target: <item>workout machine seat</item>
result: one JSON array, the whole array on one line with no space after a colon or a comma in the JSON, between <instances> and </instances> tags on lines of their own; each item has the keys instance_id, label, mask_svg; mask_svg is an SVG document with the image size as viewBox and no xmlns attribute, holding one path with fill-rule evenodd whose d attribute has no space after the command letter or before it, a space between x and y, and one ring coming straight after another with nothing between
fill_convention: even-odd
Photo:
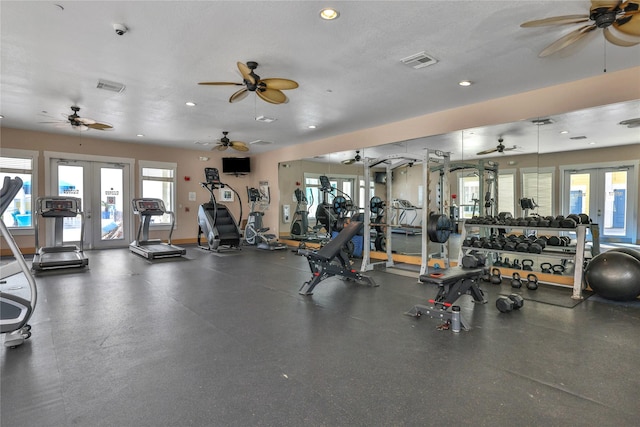
<instances>
[{"instance_id":1,"label":"workout machine seat","mask_svg":"<svg viewBox=\"0 0 640 427\"><path fill-rule=\"evenodd\" d=\"M371 286L378 286L373 279L351 268L350 261L343 248L363 227L363 222L352 221L341 230L334 239L330 241L318 251L299 249L298 254L306 256L313 276L311 280L304 283L298 292L303 295L312 295L314 288L322 281L333 276L340 276L364 284Z\"/></svg>"},{"instance_id":2,"label":"workout machine seat","mask_svg":"<svg viewBox=\"0 0 640 427\"><path fill-rule=\"evenodd\" d=\"M440 273L434 273L422 275L418 279L423 283L438 285L438 292L435 298L428 301L431 305L416 305L410 310L406 314L411 316L418 317L425 315L447 321L451 321L451 308L458 299L463 295L468 294L472 296L474 302L483 304L487 302L482 291L478 285L481 276L483 272L483 268L475 268L467 269L460 267L452 267ZM460 315L461 325L465 330L470 330L462 315Z\"/></svg>"}]
</instances>

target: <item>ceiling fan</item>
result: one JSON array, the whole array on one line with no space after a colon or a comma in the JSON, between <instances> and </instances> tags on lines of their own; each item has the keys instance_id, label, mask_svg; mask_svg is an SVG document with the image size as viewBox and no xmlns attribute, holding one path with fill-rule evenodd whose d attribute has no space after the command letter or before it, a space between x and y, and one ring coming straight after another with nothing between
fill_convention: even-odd
<instances>
[{"instance_id":1,"label":"ceiling fan","mask_svg":"<svg viewBox=\"0 0 640 427\"><path fill-rule=\"evenodd\" d=\"M73 129L79 131L86 131L90 129L103 130L109 130L113 128L110 124L98 122L92 119L80 117L78 114L80 108L76 106L70 106L73 113L69 115L62 113L63 117L67 120L63 121L47 122L40 122L43 123L51 123L58 124L64 126L70 124Z\"/></svg>"},{"instance_id":2,"label":"ceiling fan","mask_svg":"<svg viewBox=\"0 0 640 427\"><path fill-rule=\"evenodd\" d=\"M236 150L245 152L249 150L248 146L243 142L237 141L231 141L227 136L229 132L227 131L223 131L223 136L217 143L216 149L219 151L223 151L230 147Z\"/></svg>"},{"instance_id":3,"label":"ceiling fan","mask_svg":"<svg viewBox=\"0 0 640 427\"><path fill-rule=\"evenodd\" d=\"M258 67L258 63L254 61L250 61L245 64L237 61L238 68L243 78L243 83L225 82L200 82L199 85L227 85L246 86L233 94L228 101L231 103L239 101L245 98L249 92L254 92L262 99L267 102L274 104L280 104L288 102L288 98L281 90L288 90L298 88L298 83L292 80L279 78L272 78L262 79L253 71Z\"/></svg>"},{"instance_id":4,"label":"ceiling fan","mask_svg":"<svg viewBox=\"0 0 640 427\"><path fill-rule=\"evenodd\" d=\"M509 147L505 147L503 138L499 138L498 140L499 144L494 148L486 150L476 153L478 155L484 155L489 154L494 152L503 153L506 151L510 151L516 149L517 147L518 146Z\"/></svg>"},{"instance_id":5,"label":"ceiling fan","mask_svg":"<svg viewBox=\"0 0 640 427\"><path fill-rule=\"evenodd\" d=\"M358 150L356 150L356 154L354 158L348 159L343 160L341 163L346 165L350 165L357 162L361 161L362 158L359 153L361 152Z\"/></svg>"},{"instance_id":6,"label":"ceiling fan","mask_svg":"<svg viewBox=\"0 0 640 427\"><path fill-rule=\"evenodd\" d=\"M592 0L589 15L565 15L530 21L521 24L522 28L587 23L557 40L541 51L538 56L545 57L557 52L578 41L597 28L602 28L605 39L615 45L625 47L633 46L640 43L640 3L626 0L620 1Z\"/></svg>"}]
</instances>

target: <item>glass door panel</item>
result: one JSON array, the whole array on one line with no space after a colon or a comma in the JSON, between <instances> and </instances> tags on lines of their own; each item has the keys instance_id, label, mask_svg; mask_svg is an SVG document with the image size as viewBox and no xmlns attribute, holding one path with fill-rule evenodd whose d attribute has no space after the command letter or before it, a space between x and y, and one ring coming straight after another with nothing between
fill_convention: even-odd
<instances>
[{"instance_id":1,"label":"glass door panel","mask_svg":"<svg viewBox=\"0 0 640 427\"><path fill-rule=\"evenodd\" d=\"M100 167L100 192L101 198L100 202L101 206L100 225L100 240L121 240L124 238L123 227L124 227L123 220L124 203L123 198L123 172L122 168L104 167Z\"/></svg>"},{"instance_id":2,"label":"glass door panel","mask_svg":"<svg viewBox=\"0 0 640 427\"><path fill-rule=\"evenodd\" d=\"M82 165L76 165L58 164L57 173L58 177L57 182L58 196L80 198L81 200L81 210L85 209L84 189L85 177L84 179L85 167ZM73 217L75 218L67 217L63 218L63 235L62 237L64 242L79 242L81 234L81 226L82 224L80 216Z\"/></svg>"}]
</instances>

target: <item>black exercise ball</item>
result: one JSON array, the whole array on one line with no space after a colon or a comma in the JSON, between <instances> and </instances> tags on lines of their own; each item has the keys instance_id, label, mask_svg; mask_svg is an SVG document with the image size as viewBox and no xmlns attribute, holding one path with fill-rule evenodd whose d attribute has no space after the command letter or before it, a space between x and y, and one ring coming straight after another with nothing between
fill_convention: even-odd
<instances>
[{"instance_id":1,"label":"black exercise ball","mask_svg":"<svg viewBox=\"0 0 640 427\"><path fill-rule=\"evenodd\" d=\"M640 250L636 250L631 248L615 248L608 251L610 252L612 251L625 253L632 256L638 260L639 262L640 260Z\"/></svg>"},{"instance_id":2,"label":"black exercise ball","mask_svg":"<svg viewBox=\"0 0 640 427\"><path fill-rule=\"evenodd\" d=\"M598 255L591 260L585 270L585 280L588 286L597 294L604 298L613 300L622 301L632 300L640 295L640 261L631 255L618 251L608 251Z\"/></svg>"}]
</instances>

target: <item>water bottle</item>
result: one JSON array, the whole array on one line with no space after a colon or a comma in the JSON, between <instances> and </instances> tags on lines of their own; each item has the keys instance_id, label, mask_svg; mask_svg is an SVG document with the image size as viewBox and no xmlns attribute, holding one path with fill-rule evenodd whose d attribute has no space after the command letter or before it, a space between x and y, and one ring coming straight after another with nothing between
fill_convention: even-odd
<instances>
[{"instance_id":1,"label":"water bottle","mask_svg":"<svg viewBox=\"0 0 640 427\"><path fill-rule=\"evenodd\" d=\"M460 306L452 306L451 308L452 312L451 323L451 328L453 332L460 332L461 328L460 311Z\"/></svg>"}]
</instances>

